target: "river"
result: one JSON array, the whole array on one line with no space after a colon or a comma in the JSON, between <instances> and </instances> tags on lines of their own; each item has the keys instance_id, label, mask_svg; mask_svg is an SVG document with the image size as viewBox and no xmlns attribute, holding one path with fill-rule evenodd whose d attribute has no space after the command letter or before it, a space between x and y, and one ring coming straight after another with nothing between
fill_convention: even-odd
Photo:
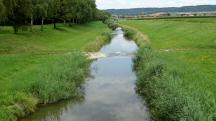
<instances>
[{"instance_id":1,"label":"river","mask_svg":"<svg viewBox=\"0 0 216 121\"><path fill-rule=\"evenodd\" d=\"M83 96L76 100L69 100L43 107L42 107L33 114L29 116L21 121L150 121L150 117L147 108L143 102L144 102L141 97L139 97L135 90L135 86L136 76L134 71L133 73L133 54L137 51L138 47L135 43L124 38L123 31L119 28L114 31L114 36L111 42L103 47L100 51L108 57L98 59L93 61L91 65L91 78L89 78L83 86L84 87Z\"/></svg>"}]
</instances>

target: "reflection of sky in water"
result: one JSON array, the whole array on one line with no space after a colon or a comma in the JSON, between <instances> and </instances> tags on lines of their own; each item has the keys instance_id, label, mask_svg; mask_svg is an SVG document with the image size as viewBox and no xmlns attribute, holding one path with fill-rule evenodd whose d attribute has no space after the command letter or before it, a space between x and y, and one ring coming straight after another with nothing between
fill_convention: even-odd
<instances>
[{"instance_id":1,"label":"reflection of sky in water","mask_svg":"<svg viewBox=\"0 0 216 121\"><path fill-rule=\"evenodd\" d=\"M117 54L115 53L120 54L131 54L135 52L136 52L136 51L138 48L134 41L126 41L124 37L123 31L121 29L117 29L116 31L115 29L116 34L112 40L111 43L105 46L101 49L101 53L102 52L109 56L110 55Z\"/></svg>"},{"instance_id":2,"label":"reflection of sky in water","mask_svg":"<svg viewBox=\"0 0 216 121\"><path fill-rule=\"evenodd\" d=\"M136 93L134 89L135 87L135 82L136 78L135 74L132 70L133 65L132 57L128 56L124 56L120 55L113 55L109 57L105 58L99 59L93 62L91 66L91 74L93 77L88 80L84 86L85 88L85 99L82 103L78 104L70 103L63 106L54 106L54 110L47 108L41 109L31 117L24 121L149 121L149 116L146 107L142 104L141 100ZM132 41L128 41L123 37L123 33L120 29L115 31L117 34L113 39L110 44L102 48L101 51L108 55L110 55L117 52L121 53L130 54L134 53L137 49L136 44ZM54 111L59 111L59 114ZM45 115L41 115L44 113Z\"/></svg>"}]
</instances>

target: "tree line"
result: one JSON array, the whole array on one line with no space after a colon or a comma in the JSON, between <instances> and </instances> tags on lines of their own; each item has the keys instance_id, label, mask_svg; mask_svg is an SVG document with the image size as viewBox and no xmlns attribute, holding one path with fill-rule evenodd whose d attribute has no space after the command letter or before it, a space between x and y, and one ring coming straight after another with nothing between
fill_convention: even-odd
<instances>
[{"instance_id":1,"label":"tree line","mask_svg":"<svg viewBox=\"0 0 216 121\"><path fill-rule=\"evenodd\" d=\"M41 25L41 29L43 29L44 21L46 21L46 23L53 23L55 29L56 27L56 23L60 22L69 23L70 26L73 23L81 24L84 23L94 20L101 20L105 21L110 15L107 13L96 8L95 0L0 0L0 22L1 24L13 26L15 34L16 33L17 33L20 27L30 25L34 25L34 23L40 23Z\"/></svg>"}]
</instances>

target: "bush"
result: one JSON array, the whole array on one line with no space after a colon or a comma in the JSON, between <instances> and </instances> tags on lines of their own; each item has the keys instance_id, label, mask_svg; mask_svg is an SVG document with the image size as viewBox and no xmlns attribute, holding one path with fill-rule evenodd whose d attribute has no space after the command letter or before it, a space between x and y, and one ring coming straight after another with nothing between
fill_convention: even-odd
<instances>
[{"instance_id":1,"label":"bush","mask_svg":"<svg viewBox=\"0 0 216 121\"><path fill-rule=\"evenodd\" d=\"M110 17L110 18L104 21L104 23L108 25L108 27L112 29L113 30L114 30L119 26L118 23L117 19L113 18L114 17Z\"/></svg>"}]
</instances>

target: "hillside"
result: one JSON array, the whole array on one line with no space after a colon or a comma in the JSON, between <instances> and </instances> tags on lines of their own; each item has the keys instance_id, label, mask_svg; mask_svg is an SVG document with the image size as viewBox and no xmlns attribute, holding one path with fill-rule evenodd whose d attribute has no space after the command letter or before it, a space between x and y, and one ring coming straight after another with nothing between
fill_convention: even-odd
<instances>
[{"instance_id":1,"label":"hillside","mask_svg":"<svg viewBox=\"0 0 216 121\"><path fill-rule=\"evenodd\" d=\"M138 15L142 14L146 13L144 14L149 14L159 12L201 12L212 11L216 11L216 5L201 5L197 6L189 6L179 7L175 7L159 8L140 8L124 9L111 9L105 10L108 12L112 14L113 15Z\"/></svg>"}]
</instances>

